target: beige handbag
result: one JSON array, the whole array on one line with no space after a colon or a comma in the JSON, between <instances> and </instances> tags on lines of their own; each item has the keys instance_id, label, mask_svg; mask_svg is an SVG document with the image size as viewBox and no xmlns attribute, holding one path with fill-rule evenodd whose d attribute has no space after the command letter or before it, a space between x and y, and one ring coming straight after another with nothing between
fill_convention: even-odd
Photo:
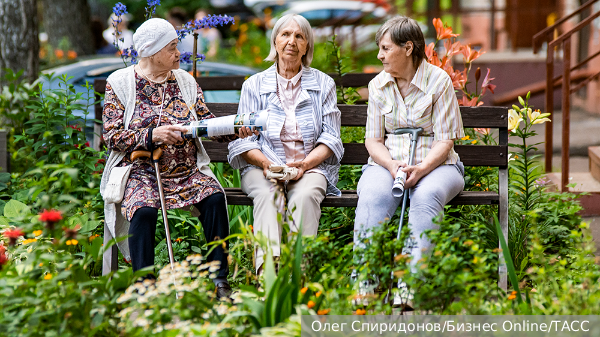
<instances>
[{"instance_id":1,"label":"beige handbag","mask_svg":"<svg viewBox=\"0 0 600 337\"><path fill-rule=\"evenodd\" d=\"M106 203L114 203L116 204L121 202L123 198L128 179L130 174L132 165L129 165L121 167L113 167L110 173L108 182L106 186L103 198Z\"/></svg>"}]
</instances>

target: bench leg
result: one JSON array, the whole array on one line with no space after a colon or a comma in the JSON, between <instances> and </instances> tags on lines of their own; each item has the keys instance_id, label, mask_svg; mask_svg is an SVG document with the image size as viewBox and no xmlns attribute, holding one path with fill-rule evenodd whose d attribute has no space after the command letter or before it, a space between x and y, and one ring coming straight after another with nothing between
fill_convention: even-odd
<instances>
[{"instance_id":1,"label":"bench leg","mask_svg":"<svg viewBox=\"0 0 600 337\"><path fill-rule=\"evenodd\" d=\"M499 200L498 213L499 223L505 240L508 241L508 168L499 168ZM499 258L499 279L498 284L499 288L505 291L507 290L507 268L503 253L500 251ZM500 243L499 244L499 248L501 248Z\"/></svg>"},{"instance_id":2,"label":"bench leg","mask_svg":"<svg viewBox=\"0 0 600 337\"><path fill-rule=\"evenodd\" d=\"M102 275L106 275L113 271L116 271L118 266L118 254L117 245L115 244L103 253L102 271ZM107 226L105 224L104 229L104 236L103 238L104 246L107 246L109 241L113 239L113 238Z\"/></svg>"}]
</instances>

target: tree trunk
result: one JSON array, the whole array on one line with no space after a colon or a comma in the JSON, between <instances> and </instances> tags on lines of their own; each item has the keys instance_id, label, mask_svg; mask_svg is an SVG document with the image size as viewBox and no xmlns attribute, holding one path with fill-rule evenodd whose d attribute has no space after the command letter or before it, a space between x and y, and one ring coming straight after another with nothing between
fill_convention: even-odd
<instances>
[{"instance_id":1,"label":"tree trunk","mask_svg":"<svg viewBox=\"0 0 600 337\"><path fill-rule=\"evenodd\" d=\"M45 31L48 35L48 44L57 49L65 37L70 45L70 50L74 50L79 55L89 55L95 53L90 23L90 8L86 0L41 0L43 11L43 19Z\"/></svg>"},{"instance_id":2,"label":"tree trunk","mask_svg":"<svg viewBox=\"0 0 600 337\"><path fill-rule=\"evenodd\" d=\"M38 78L39 64L39 44L38 33L37 4L37 0L0 0L0 91L3 85L4 68L8 68L16 72L20 70L24 70L24 78L31 82Z\"/></svg>"}]
</instances>

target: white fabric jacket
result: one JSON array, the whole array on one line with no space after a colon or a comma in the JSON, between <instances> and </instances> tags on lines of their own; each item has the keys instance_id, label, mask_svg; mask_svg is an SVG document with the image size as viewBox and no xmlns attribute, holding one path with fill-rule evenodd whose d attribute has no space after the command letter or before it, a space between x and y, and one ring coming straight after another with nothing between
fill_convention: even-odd
<instances>
[{"instance_id":1,"label":"white fabric jacket","mask_svg":"<svg viewBox=\"0 0 600 337\"><path fill-rule=\"evenodd\" d=\"M116 71L109 76L107 81L113 89L116 95L125 107L125 116L124 126L127 130L135 107L136 90L134 66L130 66ZM129 223L121 212L121 204L105 203L104 209L105 213L105 226L107 226L113 238L116 238L128 235ZM190 74L182 69L173 70L184 100L192 112L191 117L196 119L195 108L195 103L197 99L197 82ZM100 192L103 196L111 170L118 165L127 153L111 151L103 172L100 189ZM213 178L218 183L219 183L209 167L210 160L200 140L196 137L197 155L197 166L202 173ZM128 240L122 240L116 244L125 258L130 261L130 256L128 244Z\"/></svg>"},{"instance_id":2,"label":"white fabric jacket","mask_svg":"<svg viewBox=\"0 0 600 337\"><path fill-rule=\"evenodd\" d=\"M340 137L341 114L337 106L337 94L334 80L323 72L307 67L303 67L301 81L301 90L296 107L296 118L301 131L304 144L304 151L307 156L318 144L325 144L333 151L333 155L317 166L324 174L328 183L327 195L342 195L337 186L340 162L344 153L343 143ZM241 154L253 149L260 149L270 161L278 165L284 165L286 160L285 152L280 137L286 116L277 94L276 64L264 71L254 75L244 82L239 103L238 114L253 112L268 109L269 113L266 132L261 132L260 136L253 136L233 141L229 145L228 161L234 169L240 169L241 176L256 166L250 165L242 158Z\"/></svg>"}]
</instances>

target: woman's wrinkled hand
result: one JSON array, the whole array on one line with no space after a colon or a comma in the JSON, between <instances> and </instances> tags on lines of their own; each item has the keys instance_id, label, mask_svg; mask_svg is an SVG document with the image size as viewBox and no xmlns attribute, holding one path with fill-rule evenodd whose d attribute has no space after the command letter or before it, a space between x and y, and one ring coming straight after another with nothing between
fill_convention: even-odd
<instances>
[{"instance_id":1,"label":"woman's wrinkled hand","mask_svg":"<svg viewBox=\"0 0 600 337\"><path fill-rule=\"evenodd\" d=\"M423 167L419 165L415 165L411 166L406 166L401 170L407 173L407 177L406 181L404 185L405 190L414 187L421 178L425 175L425 171Z\"/></svg>"},{"instance_id":2,"label":"woman's wrinkled hand","mask_svg":"<svg viewBox=\"0 0 600 337\"><path fill-rule=\"evenodd\" d=\"M304 172L305 172L305 163L302 161L296 161L298 162L287 163L286 165L290 167L294 167L298 169L298 173L296 177L293 179L291 180L298 180L302 177Z\"/></svg>"},{"instance_id":3,"label":"woman's wrinkled hand","mask_svg":"<svg viewBox=\"0 0 600 337\"><path fill-rule=\"evenodd\" d=\"M396 160L391 160L386 167L391 174L394 179L396 178L396 174L399 168L408 166L404 163L404 162Z\"/></svg>"},{"instance_id":4,"label":"woman's wrinkled hand","mask_svg":"<svg viewBox=\"0 0 600 337\"><path fill-rule=\"evenodd\" d=\"M238 132L238 136L241 138L246 138L252 136L253 134L258 136L259 135L259 131L257 130L252 131L252 129L246 126L244 127L239 128Z\"/></svg>"},{"instance_id":5,"label":"woman's wrinkled hand","mask_svg":"<svg viewBox=\"0 0 600 337\"><path fill-rule=\"evenodd\" d=\"M180 134L188 132L186 127L175 125L167 125L161 126L156 128L152 130L152 143L161 143L169 145L173 145L179 142L184 141Z\"/></svg>"}]
</instances>

